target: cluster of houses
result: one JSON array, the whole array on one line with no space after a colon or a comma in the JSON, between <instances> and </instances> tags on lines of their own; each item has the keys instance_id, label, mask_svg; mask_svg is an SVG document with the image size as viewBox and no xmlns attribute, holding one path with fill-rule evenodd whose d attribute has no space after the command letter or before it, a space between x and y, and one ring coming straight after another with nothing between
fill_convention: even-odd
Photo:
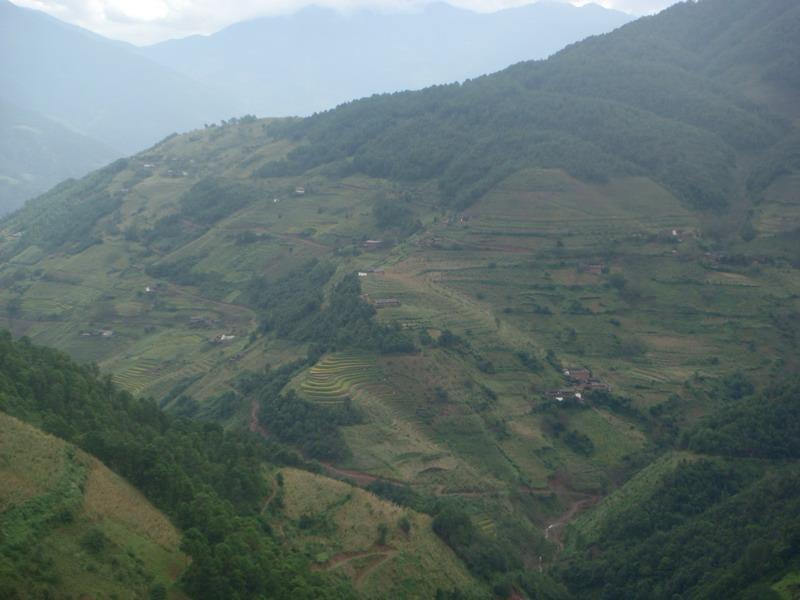
<instances>
[{"instance_id":1,"label":"cluster of houses","mask_svg":"<svg viewBox=\"0 0 800 600\"><path fill-rule=\"evenodd\" d=\"M443 244L443 238L436 236L431 236L417 239L415 243L420 247L437 247Z\"/></svg>"},{"instance_id":2,"label":"cluster of houses","mask_svg":"<svg viewBox=\"0 0 800 600\"><path fill-rule=\"evenodd\" d=\"M400 306L401 302L395 298L391 298L371 299L369 294L361 294L361 299L368 303L377 309Z\"/></svg>"},{"instance_id":3,"label":"cluster of houses","mask_svg":"<svg viewBox=\"0 0 800 600\"><path fill-rule=\"evenodd\" d=\"M465 224L470 221L472 217L468 215L464 214L450 216L443 222L447 226L455 224Z\"/></svg>"},{"instance_id":4,"label":"cluster of houses","mask_svg":"<svg viewBox=\"0 0 800 600\"><path fill-rule=\"evenodd\" d=\"M563 371L564 378L570 386L552 391L550 395L556 402L563 402L567 400L575 400L581 403L585 394L594 391L610 391L610 387L605 383L594 377L590 369L581 367L579 368L568 368Z\"/></svg>"},{"instance_id":5,"label":"cluster of houses","mask_svg":"<svg viewBox=\"0 0 800 600\"><path fill-rule=\"evenodd\" d=\"M376 299L372 302L373 306L377 309L400 306L401 304L399 300L395 298L384 298L382 299Z\"/></svg>"},{"instance_id":6,"label":"cluster of houses","mask_svg":"<svg viewBox=\"0 0 800 600\"><path fill-rule=\"evenodd\" d=\"M155 293L157 291L166 289L166 284L159 282L151 283L146 285L144 289L144 293L149 294Z\"/></svg>"}]
</instances>

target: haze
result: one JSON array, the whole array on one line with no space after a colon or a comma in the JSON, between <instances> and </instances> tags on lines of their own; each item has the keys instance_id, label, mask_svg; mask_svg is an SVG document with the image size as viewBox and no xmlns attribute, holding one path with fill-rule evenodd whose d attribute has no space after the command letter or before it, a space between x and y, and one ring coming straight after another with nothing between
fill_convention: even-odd
<instances>
[{"instance_id":1,"label":"haze","mask_svg":"<svg viewBox=\"0 0 800 600\"><path fill-rule=\"evenodd\" d=\"M141 46L195 34L210 34L234 23L258 17L290 14L309 6L328 7L343 11L366 9L388 12L406 12L418 10L429 2L424 0L166 0L14 0L18 6L40 10L67 22L80 26L110 38L127 41ZM636 15L650 14L673 4L675 0L596 0L595 4ZM448 0L450 5L478 12L489 12L531 4L525 0ZM571 4L578 6L589 4L586 0L570 0Z\"/></svg>"}]
</instances>

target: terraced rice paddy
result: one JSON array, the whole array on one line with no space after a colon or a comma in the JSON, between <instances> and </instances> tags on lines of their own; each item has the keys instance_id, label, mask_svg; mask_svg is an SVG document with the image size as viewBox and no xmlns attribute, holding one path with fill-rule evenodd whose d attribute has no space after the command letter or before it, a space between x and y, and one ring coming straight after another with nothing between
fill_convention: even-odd
<instances>
[{"instance_id":1,"label":"terraced rice paddy","mask_svg":"<svg viewBox=\"0 0 800 600\"><path fill-rule=\"evenodd\" d=\"M357 388L371 384L380 383L383 377L382 371L371 357L354 353L339 353L326 356L308 371L299 385L299 390L303 397L313 402L324 404L337 404L342 402L353 395Z\"/></svg>"},{"instance_id":2,"label":"terraced rice paddy","mask_svg":"<svg viewBox=\"0 0 800 600\"><path fill-rule=\"evenodd\" d=\"M126 389L132 393L137 394L161 374L163 367L163 362L154 358L138 358L132 366L120 372L114 374L114 382Z\"/></svg>"}]
</instances>

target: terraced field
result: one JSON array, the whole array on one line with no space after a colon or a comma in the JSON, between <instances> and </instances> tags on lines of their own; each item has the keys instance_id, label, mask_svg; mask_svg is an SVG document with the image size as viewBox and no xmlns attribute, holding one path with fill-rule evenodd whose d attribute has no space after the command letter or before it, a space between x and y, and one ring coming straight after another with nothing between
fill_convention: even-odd
<instances>
[{"instance_id":1,"label":"terraced field","mask_svg":"<svg viewBox=\"0 0 800 600\"><path fill-rule=\"evenodd\" d=\"M310 401L322 404L338 404L351 397L360 388L367 386L379 384L383 378L382 371L371 356L355 353L337 353L328 355L321 360L302 375L297 387L302 396Z\"/></svg>"}]
</instances>

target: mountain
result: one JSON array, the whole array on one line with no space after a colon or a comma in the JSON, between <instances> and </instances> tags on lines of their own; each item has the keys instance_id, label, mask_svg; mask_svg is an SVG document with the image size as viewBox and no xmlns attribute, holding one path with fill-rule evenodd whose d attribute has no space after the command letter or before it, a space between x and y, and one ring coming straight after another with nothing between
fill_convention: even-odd
<instances>
[{"instance_id":1,"label":"mountain","mask_svg":"<svg viewBox=\"0 0 800 600\"><path fill-rule=\"evenodd\" d=\"M103 144L73 131L35 112L22 109L0 99L0 215L20 207L28 199L44 192L63 180L72 177L79 177L102 166L117 157L115 152Z\"/></svg>"},{"instance_id":2,"label":"mountain","mask_svg":"<svg viewBox=\"0 0 800 600\"><path fill-rule=\"evenodd\" d=\"M38 113L121 153L139 151L172 132L191 129L236 112L235 103L220 97L201 84L141 57L131 46L106 39L33 10L24 9L2 0L0 8L0 87L4 101Z\"/></svg>"},{"instance_id":3,"label":"mountain","mask_svg":"<svg viewBox=\"0 0 800 600\"><path fill-rule=\"evenodd\" d=\"M141 49L146 57L204 83L224 89L239 99L246 111L265 116L303 115L326 109L355 98L461 80L486 74L523 60L543 58L580 39L611 30L631 20L630 16L591 4L578 9L566 3L544 2L482 15L441 3L426 4L421 10L404 13L384 13L361 10L348 13L317 7L310 7L288 16L261 18L233 25L211 35L172 40Z\"/></svg>"},{"instance_id":4,"label":"mountain","mask_svg":"<svg viewBox=\"0 0 800 600\"><path fill-rule=\"evenodd\" d=\"M0 307L12 334L60 349L98 369L131 394L154 398L163 412L142 412L190 428L191 447L210 461L227 447L215 431L271 449L263 469L208 469L237 475L239 483L211 478L215 493L252 512L256 496L271 498L264 517L272 530L327 577L342 573L361 596L436 588L503 597L791 597L800 571L797 537L797 374L800 367L800 208L796 85L785 73L798 49L798 6L787 0L706 0L685 3L568 47L546 60L526 62L472 81L357 100L305 119L238 119L171 138L76 181L65 182L0 222ZM130 418L118 415L103 443L85 434L83 420L107 401L69 419L78 430L64 437L104 460L111 456L140 476L117 441ZM204 461L147 436L141 456L176 461L156 470L169 483ZM316 478L323 475L349 481L371 497ZM61 378L17 375L40 389ZM280 465L281 476L253 486L253 472L272 473ZM373 495L412 512L405 521ZM448 546L446 570L430 557L446 551L429 532ZM74 405L53 401L54 410L66 420ZM273 505L272 480L285 496ZM416 540L416 559L403 553Z\"/></svg>"}]
</instances>

